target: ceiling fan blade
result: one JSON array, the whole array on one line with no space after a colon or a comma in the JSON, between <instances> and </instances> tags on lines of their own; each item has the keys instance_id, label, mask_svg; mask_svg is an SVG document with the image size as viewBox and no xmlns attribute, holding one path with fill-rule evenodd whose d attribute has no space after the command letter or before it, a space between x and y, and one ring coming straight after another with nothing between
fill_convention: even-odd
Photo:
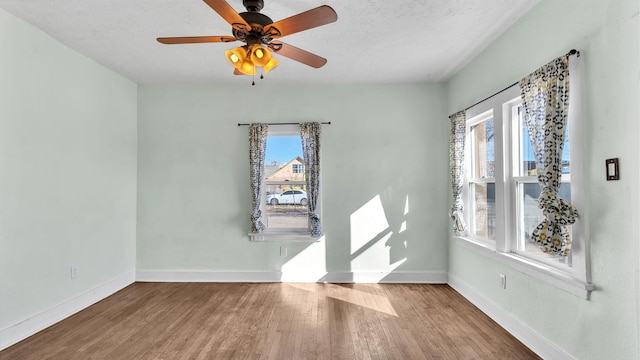
<instances>
[{"instance_id":1,"label":"ceiling fan blade","mask_svg":"<svg viewBox=\"0 0 640 360\"><path fill-rule=\"evenodd\" d=\"M337 20L337 14L330 6L324 5L293 16L276 22L272 24L265 26L264 33L267 34L273 38L277 38L296 33L302 31L334 22Z\"/></svg>"},{"instance_id":2,"label":"ceiling fan blade","mask_svg":"<svg viewBox=\"0 0 640 360\"><path fill-rule=\"evenodd\" d=\"M315 68L319 68L323 66L327 63L327 59L301 49L297 48L297 47L280 42L271 42L268 46L272 49L274 53L286 57L304 64Z\"/></svg>"},{"instance_id":3,"label":"ceiling fan blade","mask_svg":"<svg viewBox=\"0 0 640 360\"><path fill-rule=\"evenodd\" d=\"M203 0L208 5L233 27L239 30L244 30L249 31L252 27L224 0Z\"/></svg>"},{"instance_id":4,"label":"ceiling fan blade","mask_svg":"<svg viewBox=\"0 0 640 360\"><path fill-rule=\"evenodd\" d=\"M169 37L157 38L157 41L163 44L178 44L201 43L229 42L237 41L237 39L231 36L192 36L190 37Z\"/></svg>"},{"instance_id":5,"label":"ceiling fan blade","mask_svg":"<svg viewBox=\"0 0 640 360\"><path fill-rule=\"evenodd\" d=\"M234 70L233 74L237 76L241 75L245 75L238 70L239 69L234 69Z\"/></svg>"}]
</instances>

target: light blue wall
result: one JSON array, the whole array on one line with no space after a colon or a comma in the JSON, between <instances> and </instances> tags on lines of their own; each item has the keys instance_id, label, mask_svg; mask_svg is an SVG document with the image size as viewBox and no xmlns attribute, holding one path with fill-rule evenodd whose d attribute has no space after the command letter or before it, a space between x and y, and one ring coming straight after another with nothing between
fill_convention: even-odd
<instances>
[{"instance_id":1,"label":"light blue wall","mask_svg":"<svg viewBox=\"0 0 640 360\"><path fill-rule=\"evenodd\" d=\"M583 300L486 258L453 241L450 246L450 273L471 286L478 292L532 329L579 359L638 359L638 328L640 303L638 270L639 254L638 242L639 194L638 158L639 150L639 64L638 47L639 39L638 0L543 0L487 50L454 77L448 84L449 113L453 113L509 85L572 48L580 49L585 64L586 110L585 122L588 134L588 148L585 155L588 171L589 228L591 237L592 271L593 281L597 288L590 301ZM619 156L621 181L605 182L605 159ZM509 287L505 291L496 286L499 272L507 273Z\"/></svg>"},{"instance_id":2,"label":"light blue wall","mask_svg":"<svg viewBox=\"0 0 640 360\"><path fill-rule=\"evenodd\" d=\"M135 267L136 135L137 97L135 84L62 45L34 27L0 9L0 330L5 329L88 291L123 274L133 272ZM78 267L78 277L72 281L70 274L71 265Z\"/></svg>"},{"instance_id":3,"label":"light blue wall","mask_svg":"<svg viewBox=\"0 0 640 360\"><path fill-rule=\"evenodd\" d=\"M448 136L443 89L439 85L419 84L390 85L274 86L266 78L253 87L248 83L220 86L141 86L139 92L138 270L278 271L303 273L366 271L427 271L446 272L447 266L447 208ZM323 217L326 240L313 245L288 243L289 257L279 257L279 243L251 243L248 237L250 208L248 150L248 129L236 123L270 122L331 121L323 127L322 153L323 171ZM373 222L374 232L353 227L372 216L360 208L373 200L367 208L387 218L388 227ZM407 229L400 233L404 221ZM408 214L404 209L408 200Z\"/></svg>"},{"instance_id":4,"label":"light blue wall","mask_svg":"<svg viewBox=\"0 0 640 360\"><path fill-rule=\"evenodd\" d=\"M72 51L14 17L0 10L0 260L0 331L135 268L142 270L208 270L316 272L331 271L449 271L507 312L579 359L638 359L639 248L637 231L638 209L638 1L544 0L485 52L454 77L445 88L437 84L273 86L266 79L253 88L248 84L216 86L176 85L140 86L136 95L136 85ZM587 153L594 284L598 287L588 302L448 242L450 223L445 210L449 201L447 116L506 86L572 47L583 51L586 71L589 147ZM332 121L324 128L323 165L325 241L311 245L288 243L289 257L279 257L280 243L249 243L247 129L235 126L238 121ZM364 237L352 225L377 198L389 226ZM622 179L617 182L604 182L604 158L620 157ZM510 285L505 292L496 286L497 272L507 273ZM71 264L79 267L79 279L68 278ZM138 202L136 258L136 197Z\"/></svg>"}]
</instances>

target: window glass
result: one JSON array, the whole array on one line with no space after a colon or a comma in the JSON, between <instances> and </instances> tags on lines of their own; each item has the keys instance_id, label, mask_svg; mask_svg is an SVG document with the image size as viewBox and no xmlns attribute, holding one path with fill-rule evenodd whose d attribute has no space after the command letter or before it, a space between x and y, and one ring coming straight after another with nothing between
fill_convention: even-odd
<instances>
[{"instance_id":1,"label":"window glass","mask_svg":"<svg viewBox=\"0 0 640 360\"><path fill-rule=\"evenodd\" d=\"M493 118L488 119L471 127L472 141L472 160L472 177L477 178L495 178L495 172L494 125Z\"/></svg>"},{"instance_id":2,"label":"window glass","mask_svg":"<svg viewBox=\"0 0 640 360\"><path fill-rule=\"evenodd\" d=\"M530 138L524 119L524 111L522 105L517 105L514 109L513 115L516 128L518 136L514 140L514 144L517 144L517 153L516 155L520 161L519 166L514 175L517 176L532 176L537 175L534 151L532 148ZM569 121L567 123L563 148L561 168L562 174L570 174L570 157Z\"/></svg>"},{"instance_id":3,"label":"window glass","mask_svg":"<svg viewBox=\"0 0 640 360\"><path fill-rule=\"evenodd\" d=\"M537 225L544 220L543 210L538 207L538 199L541 190L537 178L537 173L534 153L528 131L524 122L524 113L522 105L516 105L512 113L513 119L512 124L516 127L514 143L518 148L513 150L520 168L515 171L516 200L517 232L514 250L528 256L542 258L546 260L553 261L565 266L571 266L571 254L567 257L560 257L548 255L540 250L536 244L532 243L531 236ZM562 160L562 181L559 190L559 197L571 202L570 167L570 147L567 127L565 137ZM567 229L571 232L571 225Z\"/></svg>"},{"instance_id":4,"label":"window glass","mask_svg":"<svg viewBox=\"0 0 640 360\"><path fill-rule=\"evenodd\" d=\"M265 168L266 195L265 199L267 229L276 229L281 230L285 229L296 230L308 228L308 212L305 180L304 175L304 162L302 154L301 138L299 135L283 136L268 135L267 142Z\"/></svg>"},{"instance_id":5,"label":"window glass","mask_svg":"<svg viewBox=\"0 0 640 360\"><path fill-rule=\"evenodd\" d=\"M495 240L495 223L496 219L495 198L495 183L473 183L471 185L472 203L473 213L471 230L473 235L488 239Z\"/></svg>"},{"instance_id":6,"label":"window glass","mask_svg":"<svg viewBox=\"0 0 640 360\"><path fill-rule=\"evenodd\" d=\"M540 186L536 183L520 183L517 190L518 196L518 211L519 215L518 238L516 249L529 255L536 256L552 260L556 260L560 263L571 267L571 254L566 258L548 255L540 250L538 246L531 241L531 235L538 224L544 220L543 211L538 207L537 200L540 194ZM571 199L571 192L570 183L562 183L559 192L560 197L570 201ZM567 227L571 232L571 226Z\"/></svg>"},{"instance_id":7,"label":"window glass","mask_svg":"<svg viewBox=\"0 0 640 360\"><path fill-rule=\"evenodd\" d=\"M473 235L484 239L495 240L496 201L495 186L495 161L494 120L492 116L486 117L485 115L484 119L472 121L475 124L469 127L470 137L471 157L470 155L471 178L469 181L469 191L471 203L470 232Z\"/></svg>"},{"instance_id":8,"label":"window glass","mask_svg":"<svg viewBox=\"0 0 640 360\"><path fill-rule=\"evenodd\" d=\"M518 152L517 157L518 157L520 166L515 175L518 176L533 176L537 174L535 159L535 156L532 148L528 131L524 121L523 108L520 104L516 109L515 119L514 124L517 128L518 137L515 139L514 143L518 144Z\"/></svg>"}]
</instances>

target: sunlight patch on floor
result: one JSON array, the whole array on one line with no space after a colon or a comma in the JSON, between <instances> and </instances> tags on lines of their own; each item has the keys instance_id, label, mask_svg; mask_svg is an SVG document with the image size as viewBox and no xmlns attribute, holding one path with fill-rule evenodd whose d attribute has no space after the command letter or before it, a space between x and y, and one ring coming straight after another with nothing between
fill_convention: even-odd
<instances>
[{"instance_id":1,"label":"sunlight patch on floor","mask_svg":"<svg viewBox=\"0 0 640 360\"><path fill-rule=\"evenodd\" d=\"M397 317L398 315L387 297L366 292L334 284L327 284L327 296L328 296L334 299L346 302Z\"/></svg>"}]
</instances>

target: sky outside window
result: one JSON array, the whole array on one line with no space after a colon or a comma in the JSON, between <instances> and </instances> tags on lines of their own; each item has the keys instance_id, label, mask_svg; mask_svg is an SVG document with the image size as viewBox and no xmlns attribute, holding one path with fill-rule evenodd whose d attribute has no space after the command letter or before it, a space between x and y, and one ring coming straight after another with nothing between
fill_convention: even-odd
<instances>
[{"instance_id":1,"label":"sky outside window","mask_svg":"<svg viewBox=\"0 0 640 360\"><path fill-rule=\"evenodd\" d=\"M272 165L284 164L290 161L296 157L302 158L301 136L268 136L265 160L265 164Z\"/></svg>"}]
</instances>

